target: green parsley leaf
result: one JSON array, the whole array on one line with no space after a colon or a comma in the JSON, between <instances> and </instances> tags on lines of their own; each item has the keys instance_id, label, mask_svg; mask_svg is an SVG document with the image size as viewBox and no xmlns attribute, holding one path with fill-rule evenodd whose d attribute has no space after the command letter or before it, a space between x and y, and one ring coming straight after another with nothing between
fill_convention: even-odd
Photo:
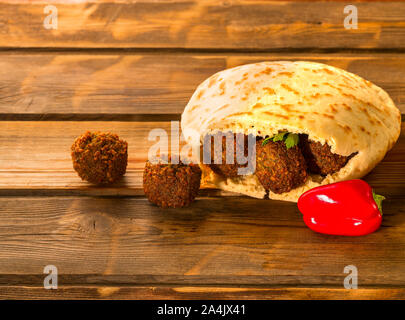
<instances>
[{"instance_id":1,"label":"green parsley leaf","mask_svg":"<svg viewBox=\"0 0 405 320\"><path fill-rule=\"evenodd\" d=\"M289 149L299 144L299 138L298 134L291 133L290 132L284 142L287 148L288 149Z\"/></svg>"},{"instance_id":2,"label":"green parsley leaf","mask_svg":"<svg viewBox=\"0 0 405 320\"><path fill-rule=\"evenodd\" d=\"M285 137L288 133L289 132L281 132L274 136L272 141L275 142L279 141L283 141Z\"/></svg>"},{"instance_id":3,"label":"green parsley leaf","mask_svg":"<svg viewBox=\"0 0 405 320\"><path fill-rule=\"evenodd\" d=\"M285 132L280 132L274 136L265 138L262 142L262 146L264 146L270 141L276 142L279 141L284 141L285 145L286 145L287 149L291 148L295 146L299 143L299 138L298 134L291 133Z\"/></svg>"}]
</instances>

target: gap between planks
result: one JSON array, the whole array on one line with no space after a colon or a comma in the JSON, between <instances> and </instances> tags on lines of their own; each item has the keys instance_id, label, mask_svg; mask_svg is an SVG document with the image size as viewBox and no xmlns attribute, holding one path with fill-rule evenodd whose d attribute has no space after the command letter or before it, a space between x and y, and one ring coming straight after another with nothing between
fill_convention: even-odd
<instances>
[{"instance_id":1,"label":"gap between planks","mask_svg":"<svg viewBox=\"0 0 405 320\"><path fill-rule=\"evenodd\" d=\"M186 300L195 299L199 300L234 299L241 299L252 300L265 299L284 300L288 299L301 300L324 300L334 299L355 300L361 299L374 300L388 300L395 299L402 300L405 296L405 289L359 289L355 290L316 288L282 288L278 289L268 288L259 290L254 288L201 287L188 287L184 286L174 287L163 287L159 286L147 287L110 287L106 286L96 287L92 286L84 287L75 287L73 286L61 287L56 290L44 290L43 287L15 287L10 286L1 288L0 297L10 299L109 299L127 299L168 300L173 299L180 300L184 299Z\"/></svg>"},{"instance_id":2,"label":"gap between planks","mask_svg":"<svg viewBox=\"0 0 405 320\"><path fill-rule=\"evenodd\" d=\"M91 121L134 122L160 122L181 121L181 114L101 114L82 114L84 113L75 114L27 114L23 113L11 114L4 113L0 115L0 121L81 121L86 122ZM405 114L401 114L401 122L405 122Z\"/></svg>"}]
</instances>

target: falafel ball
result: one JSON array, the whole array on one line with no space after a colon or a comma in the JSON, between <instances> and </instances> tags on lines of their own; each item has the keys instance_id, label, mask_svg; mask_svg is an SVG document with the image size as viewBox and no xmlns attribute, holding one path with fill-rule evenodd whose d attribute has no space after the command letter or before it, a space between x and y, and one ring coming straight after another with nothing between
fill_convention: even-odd
<instances>
[{"instance_id":1,"label":"falafel ball","mask_svg":"<svg viewBox=\"0 0 405 320\"><path fill-rule=\"evenodd\" d=\"M151 162L147 160L145 167L143 177L143 189L149 201L163 208L172 207L172 208L189 206L193 202L199 191L202 171L197 164L186 164L181 161L178 164L166 163L155 161Z\"/></svg>"},{"instance_id":2,"label":"falafel ball","mask_svg":"<svg viewBox=\"0 0 405 320\"><path fill-rule=\"evenodd\" d=\"M269 141L263 146L262 144L263 140L261 139L256 142L256 175L264 188L278 194L287 192L297 187L305 182L307 178L306 165L305 160L298 146L295 146L288 149L283 141L276 141L278 142Z\"/></svg>"},{"instance_id":3,"label":"falafel ball","mask_svg":"<svg viewBox=\"0 0 405 320\"><path fill-rule=\"evenodd\" d=\"M119 139L118 135L112 133L90 132L88 131L76 139L71 148L71 153L74 169L82 179L95 184L106 184L115 182L123 176L126 172L128 153L127 154L128 145L126 141Z\"/></svg>"},{"instance_id":4,"label":"falafel ball","mask_svg":"<svg viewBox=\"0 0 405 320\"><path fill-rule=\"evenodd\" d=\"M241 156L248 156L248 136L243 134L243 141L237 138L237 134L230 132L223 133L219 132L213 135L207 135L204 139L211 139L211 151L210 149L211 164L209 164L210 168L216 173L226 177L234 177L238 176L238 168L243 168L247 166L247 164L238 164L237 159ZM231 137L233 140L233 148L227 148L227 137ZM215 143L215 142L220 137L222 142L218 147ZM233 159L233 163L227 163L226 158ZM221 163L217 163L216 157L221 158Z\"/></svg>"},{"instance_id":5,"label":"falafel ball","mask_svg":"<svg viewBox=\"0 0 405 320\"><path fill-rule=\"evenodd\" d=\"M301 149L307 164L308 169L311 173L315 173L323 175L331 174L340 170L347 162L352 156L343 156L335 154L330 151L330 146L326 143L322 145L321 143L309 140L307 135L300 135L300 143L299 145Z\"/></svg>"}]
</instances>

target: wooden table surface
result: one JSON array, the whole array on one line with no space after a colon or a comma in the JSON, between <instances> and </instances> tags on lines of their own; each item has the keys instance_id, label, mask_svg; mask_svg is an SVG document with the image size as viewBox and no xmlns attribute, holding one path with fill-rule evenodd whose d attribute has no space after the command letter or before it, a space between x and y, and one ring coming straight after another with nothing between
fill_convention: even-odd
<instances>
[{"instance_id":1,"label":"wooden table surface","mask_svg":"<svg viewBox=\"0 0 405 320\"><path fill-rule=\"evenodd\" d=\"M295 203L253 199L214 190L202 190L196 202L189 208L163 210L149 204L143 195L141 177L148 149L154 142L148 141L148 132L154 128L170 129L170 120L179 120L181 112L198 84L217 71L242 64L266 60L304 60L324 62L358 74L384 88L401 110L405 113L405 2L355 2L359 13L358 29L346 30L343 26L345 2L265 1L231 0L123 1L45 1L0 1L0 298L166 299L405 299L405 136L403 132L394 148L365 179L380 193L385 194L383 225L377 232L363 237L340 237L317 234L306 228ZM74 138L87 130L113 131L129 142L128 172L122 182L108 187L96 187L81 181L72 168L69 150ZM58 30L48 30L43 27L44 7L49 2L58 8ZM55 265L59 271L58 290L45 290L43 269L47 265ZM348 290L343 288L344 268L347 264L358 267L358 290Z\"/></svg>"}]
</instances>

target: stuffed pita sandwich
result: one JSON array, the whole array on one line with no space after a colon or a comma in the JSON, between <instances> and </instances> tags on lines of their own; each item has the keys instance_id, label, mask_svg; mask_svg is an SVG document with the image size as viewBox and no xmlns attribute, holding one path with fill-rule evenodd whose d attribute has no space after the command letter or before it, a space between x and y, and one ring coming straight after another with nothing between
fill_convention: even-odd
<instances>
[{"instance_id":1,"label":"stuffed pita sandwich","mask_svg":"<svg viewBox=\"0 0 405 320\"><path fill-rule=\"evenodd\" d=\"M202 187L213 187L248 195L252 197L296 201L302 193L314 187L339 181L363 177L377 165L394 145L400 134L401 114L387 93L377 86L352 73L320 63L277 61L244 65L218 72L203 82L195 91L181 117L182 132L189 144L202 145L220 135L220 139L203 147L204 160L221 160L216 162L202 161L200 165L203 172ZM254 159L254 170L240 174L240 170L248 165L223 160L233 155L238 158L238 152L243 154L239 158ZM218 152L218 147L223 147L219 155L205 157L206 151ZM255 150L250 154L246 150L247 144Z\"/></svg>"}]
</instances>

